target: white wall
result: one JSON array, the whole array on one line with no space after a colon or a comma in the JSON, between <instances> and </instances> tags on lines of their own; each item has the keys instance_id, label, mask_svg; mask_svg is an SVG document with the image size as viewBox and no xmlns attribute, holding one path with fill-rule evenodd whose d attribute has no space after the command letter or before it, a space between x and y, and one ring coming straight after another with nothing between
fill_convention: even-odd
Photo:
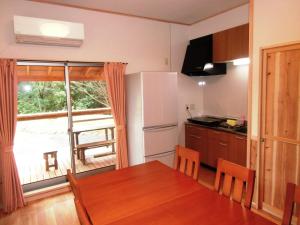
<instances>
[{"instance_id":1,"label":"white wall","mask_svg":"<svg viewBox=\"0 0 300 225\"><path fill-rule=\"evenodd\" d=\"M221 76L198 77L197 80L206 81L206 86L203 87L202 95L202 110L200 110L203 114L230 117L238 117L247 116L247 93L248 71L248 66L238 67L232 66L232 64L228 62L227 69L227 75ZM189 27L189 39L193 39L210 34L248 23L248 4L242 6L203 21Z\"/></svg>"},{"instance_id":2,"label":"white wall","mask_svg":"<svg viewBox=\"0 0 300 225\"><path fill-rule=\"evenodd\" d=\"M127 73L132 73L140 71L166 71L170 70L170 65L165 63L166 57L169 62L170 50L170 25L166 23L130 17L109 14L73 8L33 2L21 0L1 0L0 11L0 57L6 57L27 59L31 59L87 61L117 61L128 62ZM15 43L13 31L13 15L17 15L71 21L84 23L85 27L85 39L84 43L80 48L17 44Z\"/></svg>"},{"instance_id":3,"label":"white wall","mask_svg":"<svg viewBox=\"0 0 300 225\"><path fill-rule=\"evenodd\" d=\"M253 43L253 71L252 94L252 136L257 136L258 126L258 107L259 85L259 70L260 62L259 58L260 52L260 48L289 42L300 41L300 31L299 27L300 15L299 11L300 9L300 0L254 0Z\"/></svg>"},{"instance_id":4,"label":"white wall","mask_svg":"<svg viewBox=\"0 0 300 225\"><path fill-rule=\"evenodd\" d=\"M205 20L200 22L193 25L189 28L189 39L193 39L210 34L214 33L234 27L244 24L248 23L249 19L248 18L248 10L249 6L250 5L246 4L244 5L236 8L211 18Z\"/></svg>"},{"instance_id":5,"label":"white wall","mask_svg":"<svg viewBox=\"0 0 300 225\"><path fill-rule=\"evenodd\" d=\"M185 109L185 104L195 104L195 109L190 111L194 115L201 114L203 103L203 93L202 89L198 86L197 81L198 78L190 77L180 73L182 66L187 46L189 41L188 34L188 26L185 26L172 24L171 29L171 70L179 72L178 79L178 115L179 137L179 144L184 145L185 143L185 133L184 124L186 120L189 116Z\"/></svg>"},{"instance_id":6,"label":"white wall","mask_svg":"<svg viewBox=\"0 0 300 225\"><path fill-rule=\"evenodd\" d=\"M248 75L249 66L235 66L231 63L227 63L227 75L213 76L206 77L202 80L206 81L206 85L204 87L204 94L203 111L205 115L210 115L230 117L247 119L247 97Z\"/></svg>"}]
</instances>

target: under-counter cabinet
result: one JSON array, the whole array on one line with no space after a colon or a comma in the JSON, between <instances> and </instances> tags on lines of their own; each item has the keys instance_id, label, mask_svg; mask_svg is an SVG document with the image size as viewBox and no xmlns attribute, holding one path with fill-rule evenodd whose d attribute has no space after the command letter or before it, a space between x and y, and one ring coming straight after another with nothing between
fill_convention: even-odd
<instances>
[{"instance_id":1,"label":"under-counter cabinet","mask_svg":"<svg viewBox=\"0 0 300 225\"><path fill-rule=\"evenodd\" d=\"M196 150L200 152L201 162L212 167L216 168L218 158L222 158L244 166L246 166L246 147L247 149L246 140L246 136L236 134L204 127L198 125L190 124L186 124L185 129L185 141L186 147Z\"/></svg>"},{"instance_id":2,"label":"under-counter cabinet","mask_svg":"<svg viewBox=\"0 0 300 225\"><path fill-rule=\"evenodd\" d=\"M209 160L208 155L208 142L206 141L207 139L207 130L208 129L197 126L192 126L186 125L185 132L186 147L188 147L192 149L194 149L200 152L201 158L201 162L208 164Z\"/></svg>"},{"instance_id":3,"label":"under-counter cabinet","mask_svg":"<svg viewBox=\"0 0 300 225\"><path fill-rule=\"evenodd\" d=\"M212 167L217 167L217 162L218 158L222 158L226 160L230 159L229 158L229 135L228 133L210 129L207 129L208 133L208 137L207 142L208 140L208 156L209 160L208 161L208 165Z\"/></svg>"},{"instance_id":4,"label":"under-counter cabinet","mask_svg":"<svg viewBox=\"0 0 300 225\"><path fill-rule=\"evenodd\" d=\"M237 164L239 164L243 166L246 166L247 152L247 140L246 136L237 135L235 134L231 134L230 137L230 147L229 156L229 160Z\"/></svg>"}]
</instances>

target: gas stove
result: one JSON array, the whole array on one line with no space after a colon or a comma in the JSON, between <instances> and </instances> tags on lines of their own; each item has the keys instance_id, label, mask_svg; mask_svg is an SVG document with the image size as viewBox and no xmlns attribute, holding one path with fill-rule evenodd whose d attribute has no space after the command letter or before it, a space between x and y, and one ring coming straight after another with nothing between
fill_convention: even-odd
<instances>
[{"instance_id":1,"label":"gas stove","mask_svg":"<svg viewBox=\"0 0 300 225\"><path fill-rule=\"evenodd\" d=\"M213 127L219 126L222 122L226 121L226 119L222 118L213 117L209 116L202 116L200 117L195 117L187 119L190 122L202 125Z\"/></svg>"}]
</instances>

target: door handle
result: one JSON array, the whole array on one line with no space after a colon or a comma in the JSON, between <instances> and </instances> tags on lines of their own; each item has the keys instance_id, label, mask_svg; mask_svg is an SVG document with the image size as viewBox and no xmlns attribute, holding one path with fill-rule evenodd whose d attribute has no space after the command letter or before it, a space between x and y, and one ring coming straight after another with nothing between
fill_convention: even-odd
<instances>
[{"instance_id":1,"label":"door handle","mask_svg":"<svg viewBox=\"0 0 300 225\"><path fill-rule=\"evenodd\" d=\"M178 124L167 124L165 125L151 126L147 127L143 127L143 131L147 131L158 130L169 128L170 129L178 126Z\"/></svg>"},{"instance_id":2,"label":"door handle","mask_svg":"<svg viewBox=\"0 0 300 225\"><path fill-rule=\"evenodd\" d=\"M235 138L240 140L244 140L244 138L243 137L235 136Z\"/></svg>"},{"instance_id":3,"label":"door handle","mask_svg":"<svg viewBox=\"0 0 300 225\"><path fill-rule=\"evenodd\" d=\"M194 138L201 139L201 137L199 136L193 135L189 135L189 136Z\"/></svg>"},{"instance_id":4,"label":"door handle","mask_svg":"<svg viewBox=\"0 0 300 225\"><path fill-rule=\"evenodd\" d=\"M220 142L218 143L222 146L227 146L227 143Z\"/></svg>"}]
</instances>

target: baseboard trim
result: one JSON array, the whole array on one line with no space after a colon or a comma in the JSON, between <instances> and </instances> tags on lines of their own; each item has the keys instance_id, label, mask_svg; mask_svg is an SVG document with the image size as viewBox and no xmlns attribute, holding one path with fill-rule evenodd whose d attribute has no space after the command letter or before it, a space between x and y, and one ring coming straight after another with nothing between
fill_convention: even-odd
<instances>
[{"instance_id":1,"label":"baseboard trim","mask_svg":"<svg viewBox=\"0 0 300 225\"><path fill-rule=\"evenodd\" d=\"M67 183L60 184L53 186L36 190L24 193L25 202L27 203L38 200L50 197L61 194L65 193L70 192L71 188L70 187L69 182L65 182Z\"/></svg>"}]
</instances>

